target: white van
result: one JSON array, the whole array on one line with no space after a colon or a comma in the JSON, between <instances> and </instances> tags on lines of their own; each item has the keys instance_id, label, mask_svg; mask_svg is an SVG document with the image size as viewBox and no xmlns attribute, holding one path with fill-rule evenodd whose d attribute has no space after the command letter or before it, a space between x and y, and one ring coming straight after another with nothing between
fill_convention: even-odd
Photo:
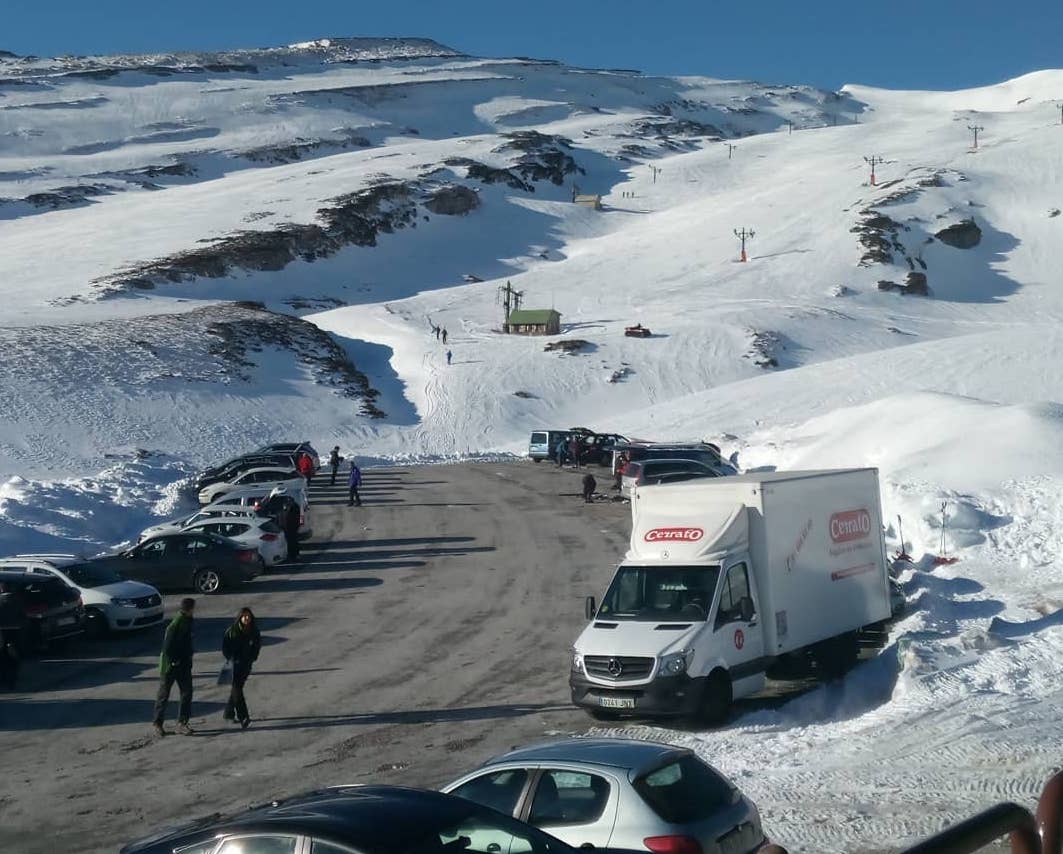
<instances>
[{"instance_id":1,"label":"white van","mask_svg":"<svg viewBox=\"0 0 1063 854\"><path fill-rule=\"evenodd\" d=\"M892 615L876 469L854 469L750 474L636 488L632 502L631 546L598 607L590 596L586 610L590 623L575 642L570 677L572 701L595 716L697 716L711 722L724 719L733 699L749 695L764 687L767 668L785 655L808 655L821 667L836 673L857 658L861 629L878 627Z\"/></svg>"}]
</instances>

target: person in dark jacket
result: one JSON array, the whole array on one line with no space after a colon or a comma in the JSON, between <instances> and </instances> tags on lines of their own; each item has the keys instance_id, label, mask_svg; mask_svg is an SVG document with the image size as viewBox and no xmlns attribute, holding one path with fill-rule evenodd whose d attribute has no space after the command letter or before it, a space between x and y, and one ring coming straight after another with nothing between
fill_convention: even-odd
<instances>
[{"instance_id":1,"label":"person in dark jacket","mask_svg":"<svg viewBox=\"0 0 1063 854\"><path fill-rule=\"evenodd\" d=\"M584 499L586 503L591 503L593 500L593 496L596 489L596 479L592 474L588 473L583 476L582 483L582 490Z\"/></svg>"},{"instance_id":2,"label":"person in dark jacket","mask_svg":"<svg viewBox=\"0 0 1063 854\"><path fill-rule=\"evenodd\" d=\"M351 506L356 503L360 507L362 504L359 493L359 488L361 484L361 470L352 459L348 482L349 492L349 498L347 506Z\"/></svg>"},{"instance_id":3,"label":"person in dark jacket","mask_svg":"<svg viewBox=\"0 0 1063 854\"><path fill-rule=\"evenodd\" d=\"M226 631L223 637L222 649L225 659L231 663L233 668L231 692L223 712L223 718L230 721L238 721L244 730L250 725L250 718L244 693L244 686L259 655L261 644L261 635L251 608L245 607L240 610L236 620Z\"/></svg>"},{"instance_id":4,"label":"person in dark jacket","mask_svg":"<svg viewBox=\"0 0 1063 854\"><path fill-rule=\"evenodd\" d=\"M578 436L572 436L569 441L568 452L573 464L576 469L580 469L580 457L582 449L582 442Z\"/></svg>"},{"instance_id":5,"label":"person in dark jacket","mask_svg":"<svg viewBox=\"0 0 1063 854\"><path fill-rule=\"evenodd\" d=\"M300 502L294 499L286 502L282 511L283 515L281 525L285 533L288 550L288 557L291 562L298 559L300 552L300 541L299 532L301 512Z\"/></svg>"},{"instance_id":6,"label":"person in dark jacket","mask_svg":"<svg viewBox=\"0 0 1063 854\"><path fill-rule=\"evenodd\" d=\"M567 444L566 440L562 438L558 442L555 448L555 455L558 467L563 467L567 452Z\"/></svg>"},{"instance_id":7,"label":"person in dark jacket","mask_svg":"<svg viewBox=\"0 0 1063 854\"><path fill-rule=\"evenodd\" d=\"M162 736L166 735L163 725L167 706L172 688L176 681L180 691L180 702L177 721L176 733L190 736L193 732L189 724L193 694L192 671L194 648L193 630L195 599L186 598L181 601L180 610L166 629L160 661L160 679L155 706L153 728L156 735Z\"/></svg>"},{"instance_id":8,"label":"person in dark jacket","mask_svg":"<svg viewBox=\"0 0 1063 854\"><path fill-rule=\"evenodd\" d=\"M8 690L15 690L20 664L20 655L21 637L27 622L24 605L18 593L9 589L5 582L0 582L0 686Z\"/></svg>"},{"instance_id":9,"label":"person in dark jacket","mask_svg":"<svg viewBox=\"0 0 1063 854\"><path fill-rule=\"evenodd\" d=\"M331 474L330 485L335 486L336 477L340 463L343 459L339 452L340 450L339 446L335 446L330 453L329 458L329 463Z\"/></svg>"}]
</instances>

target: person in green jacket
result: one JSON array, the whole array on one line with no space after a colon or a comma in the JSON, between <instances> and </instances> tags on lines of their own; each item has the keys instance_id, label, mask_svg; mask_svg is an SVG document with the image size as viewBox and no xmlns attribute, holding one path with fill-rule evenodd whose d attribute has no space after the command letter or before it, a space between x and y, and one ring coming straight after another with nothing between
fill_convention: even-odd
<instances>
[{"instance_id":1,"label":"person in green jacket","mask_svg":"<svg viewBox=\"0 0 1063 854\"><path fill-rule=\"evenodd\" d=\"M258 658L261 646L261 635L251 608L245 607L240 610L235 622L224 633L222 649L225 660L232 662L233 672L231 691L223 713L224 720L239 721L244 730L250 725L250 718L243 689L254 663Z\"/></svg>"},{"instance_id":2,"label":"person in green jacket","mask_svg":"<svg viewBox=\"0 0 1063 854\"><path fill-rule=\"evenodd\" d=\"M194 647L193 630L195 599L185 598L181 600L180 610L167 627L160 659L160 678L154 712L154 733L162 737L167 734L163 727L165 715L172 687L176 681L180 691L180 701L176 731L180 735L190 735L194 732L189 725L193 693L192 670Z\"/></svg>"}]
</instances>

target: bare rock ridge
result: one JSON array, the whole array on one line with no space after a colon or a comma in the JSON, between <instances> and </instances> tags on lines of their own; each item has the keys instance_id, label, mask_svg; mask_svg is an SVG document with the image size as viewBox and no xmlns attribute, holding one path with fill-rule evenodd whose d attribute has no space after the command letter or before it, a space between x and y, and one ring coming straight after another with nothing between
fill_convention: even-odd
<instances>
[{"instance_id":1,"label":"bare rock ridge","mask_svg":"<svg viewBox=\"0 0 1063 854\"><path fill-rule=\"evenodd\" d=\"M980 243L982 234L981 230L973 219L965 219L957 223L949 226L935 233L934 237L947 245L961 249L971 249Z\"/></svg>"}]
</instances>

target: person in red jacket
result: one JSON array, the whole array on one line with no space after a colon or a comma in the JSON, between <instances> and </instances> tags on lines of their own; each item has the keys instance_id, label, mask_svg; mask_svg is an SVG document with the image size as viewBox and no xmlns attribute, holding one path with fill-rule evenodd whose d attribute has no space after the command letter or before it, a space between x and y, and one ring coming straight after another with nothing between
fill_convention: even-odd
<instances>
[{"instance_id":1,"label":"person in red jacket","mask_svg":"<svg viewBox=\"0 0 1063 854\"><path fill-rule=\"evenodd\" d=\"M313 461L310 455L305 453L300 453L296 461L297 468L301 475L307 480L308 486L312 480L314 469Z\"/></svg>"}]
</instances>

